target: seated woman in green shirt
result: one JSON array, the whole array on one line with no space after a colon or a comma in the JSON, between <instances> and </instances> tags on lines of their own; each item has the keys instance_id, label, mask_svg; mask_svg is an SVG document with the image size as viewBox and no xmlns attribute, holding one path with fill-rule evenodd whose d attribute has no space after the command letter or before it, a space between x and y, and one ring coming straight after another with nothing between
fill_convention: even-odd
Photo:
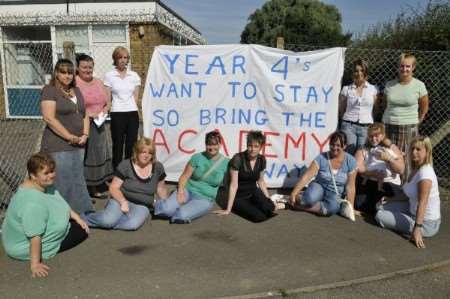
<instances>
[{"instance_id":1,"label":"seated woman in green shirt","mask_svg":"<svg viewBox=\"0 0 450 299\"><path fill-rule=\"evenodd\" d=\"M47 277L49 268L41 259L48 259L61 252L76 246L87 238L89 231L87 224L72 210L53 185L55 177L55 162L48 154L38 153L31 156L27 164L29 176L19 188L11 200L2 228L2 243L7 254L14 259L23 260L30 260L30 265L32 277Z\"/></svg>"},{"instance_id":2,"label":"seated woman in green shirt","mask_svg":"<svg viewBox=\"0 0 450 299\"><path fill-rule=\"evenodd\" d=\"M155 211L155 215L170 217L170 222L180 224L189 223L193 220L207 214L213 207L218 188L221 184L227 168L228 159L219 153L219 149L222 142L220 134L214 130L206 134L205 139L206 150L200 153L194 154L189 161L180 177L177 190L166 199L157 200L154 205Z\"/></svg>"}]
</instances>

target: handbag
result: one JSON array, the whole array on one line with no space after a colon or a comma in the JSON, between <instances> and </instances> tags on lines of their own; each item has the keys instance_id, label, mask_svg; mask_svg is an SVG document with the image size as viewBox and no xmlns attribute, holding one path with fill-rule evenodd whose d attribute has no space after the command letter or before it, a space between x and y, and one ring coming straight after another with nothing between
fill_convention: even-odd
<instances>
[{"instance_id":1,"label":"handbag","mask_svg":"<svg viewBox=\"0 0 450 299\"><path fill-rule=\"evenodd\" d=\"M344 217L354 222L355 220L355 215L353 207L351 203L345 198L341 198L338 191L334 175L332 171L332 168L328 153L327 154L327 158L329 166L329 168L336 195L336 200L337 198L338 203L340 203L340 210L339 214Z\"/></svg>"}]
</instances>

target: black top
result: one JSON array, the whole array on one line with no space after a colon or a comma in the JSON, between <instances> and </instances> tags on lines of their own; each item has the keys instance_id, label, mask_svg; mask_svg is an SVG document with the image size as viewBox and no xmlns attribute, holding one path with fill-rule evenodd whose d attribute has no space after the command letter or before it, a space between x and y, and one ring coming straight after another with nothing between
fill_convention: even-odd
<instances>
[{"instance_id":1,"label":"black top","mask_svg":"<svg viewBox=\"0 0 450 299\"><path fill-rule=\"evenodd\" d=\"M244 198L252 196L252 195L258 187L257 186L257 181L259 180L261 172L266 169L266 161L265 157L259 154L258 155L253 169L251 169L250 162L248 158L247 151L243 151L234 155L229 164L231 170L235 170L238 171L238 189L236 195L236 197Z\"/></svg>"}]
</instances>

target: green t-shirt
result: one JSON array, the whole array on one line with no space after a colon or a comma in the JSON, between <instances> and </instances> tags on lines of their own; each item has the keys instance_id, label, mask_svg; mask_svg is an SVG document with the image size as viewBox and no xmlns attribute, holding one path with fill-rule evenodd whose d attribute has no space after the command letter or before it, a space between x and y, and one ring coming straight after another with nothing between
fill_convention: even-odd
<instances>
[{"instance_id":1,"label":"green t-shirt","mask_svg":"<svg viewBox=\"0 0 450 299\"><path fill-rule=\"evenodd\" d=\"M2 242L7 254L13 258L21 260L30 260L30 239L35 236L41 236L41 254L42 258L47 259L54 256L58 252L61 243L68 234L70 227L69 219L70 217L70 207L55 188L51 187L44 193L32 188L20 187L16 193L12 198L6 213L6 217L2 226Z\"/></svg>"},{"instance_id":2,"label":"green t-shirt","mask_svg":"<svg viewBox=\"0 0 450 299\"><path fill-rule=\"evenodd\" d=\"M386 83L385 92L387 102L387 106L383 116L383 122L387 124L398 125L407 125L418 124L419 120L418 110L419 108L419 98L420 98L428 94L427 90L424 83L416 78L413 78L408 84L404 85L400 84L397 80L393 80Z\"/></svg>"},{"instance_id":3,"label":"green t-shirt","mask_svg":"<svg viewBox=\"0 0 450 299\"><path fill-rule=\"evenodd\" d=\"M216 160L209 159L206 154L202 152L193 155L188 163L194 168L193 174L186 184L186 189L191 192L214 202L218 188L221 184L228 165L228 158L227 158L220 154L218 156ZM220 163L216 165L215 163Z\"/></svg>"}]
</instances>

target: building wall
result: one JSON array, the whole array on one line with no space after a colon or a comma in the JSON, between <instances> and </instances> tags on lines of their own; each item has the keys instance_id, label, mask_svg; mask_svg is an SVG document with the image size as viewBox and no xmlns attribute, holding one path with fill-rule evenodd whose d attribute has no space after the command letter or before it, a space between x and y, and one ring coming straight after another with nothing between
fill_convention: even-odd
<instances>
[{"instance_id":1,"label":"building wall","mask_svg":"<svg viewBox=\"0 0 450 299\"><path fill-rule=\"evenodd\" d=\"M136 72L141 77L142 83L140 91L140 98L141 100L147 76L148 67L155 47L159 45L173 45L173 39L168 30L163 26L159 24L130 24L129 29L130 47L131 65L131 69ZM139 35L139 27L143 26L144 30L144 34L141 38ZM141 103L139 103L139 110L142 111L141 107Z\"/></svg>"}]
</instances>

